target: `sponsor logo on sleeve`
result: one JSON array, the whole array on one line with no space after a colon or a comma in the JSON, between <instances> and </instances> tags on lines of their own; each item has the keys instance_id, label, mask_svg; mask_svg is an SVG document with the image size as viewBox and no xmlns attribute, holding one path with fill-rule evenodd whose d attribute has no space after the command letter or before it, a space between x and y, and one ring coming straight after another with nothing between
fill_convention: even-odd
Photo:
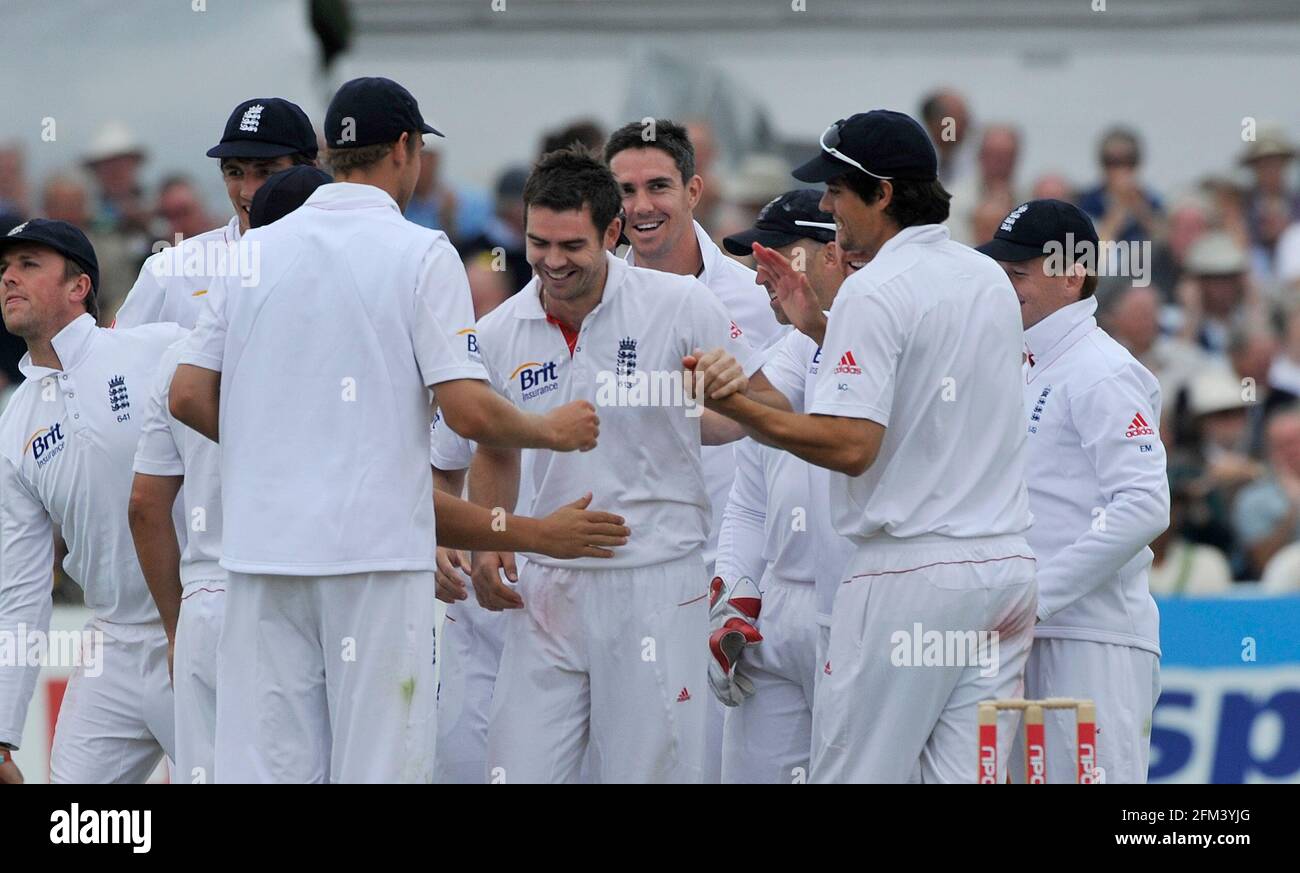
<instances>
[{"instance_id":1,"label":"sponsor logo on sleeve","mask_svg":"<svg viewBox=\"0 0 1300 873\"><path fill-rule=\"evenodd\" d=\"M555 390L559 388L556 362L526 362L518 366L511 375L512 380L518 377L518 387L520 392L521 400L530 400Z\"/></svg>"},{"instance_id":2,"label":"sponsor logo on sleeve","mask_svg":"<svg viewBox=\"0 0 1300 873\"><path fill-rule=\"evenodd\" d=\"M64 436L59 422L49 427L40 429L30 436L24 448L24 455L30 450L33 458L38 467L42 467L60 453L64 446Z\"/></svg>"},{"instance_id":3,"label":"sponsor logo on sleeve","mask_svg":"<svg viewBox=\"0 0 1300 873\"><path fill-rule=\"evenodd\" d=\"M1154 435L1154 431L1143 416L1141 412L1136 413L1124 435L1129 439L1141 436L1149 436Z\"/></svg>"},{"instance_id":4,"label":"sponsor logo on sleeve","mask_svg":"<svg viewBox=\"0 0 1300 873\"><path fill-rule=\"evenodd\" d=\"M847 350L841 357L834 371L837 374L860 375L862 371L857 364L852 350Z\"/></svg>"}]
</instances>

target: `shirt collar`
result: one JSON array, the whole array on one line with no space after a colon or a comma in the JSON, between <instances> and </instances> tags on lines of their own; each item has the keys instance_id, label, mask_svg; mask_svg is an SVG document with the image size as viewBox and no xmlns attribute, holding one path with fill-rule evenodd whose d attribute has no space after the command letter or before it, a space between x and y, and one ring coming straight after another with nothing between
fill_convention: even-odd
<instances>
[{"instance_id":1,"label":"shirt collar","mask_svg":"<svg viewBox=\"0 0 1300 873\"><path fill-rule=\"evenodd\" d=\"M79 316L64 327L51 339L51 344L60 361L64 372L74 369L84 357L98 333L95 319L87 313ZM39 379L58 371L34 364L28 351L23 355L19 363L20 372L28 379Z\"/></svg>"},{"instance_id":2,"label":"shirt collar","mask_svg":"<svg viewBox=\"0 0 1300 873\"><path fill-rule=\"evenodd\" d=\"M719 258L726 257L698 221L693 220L693 229L701 252L703 267L697 278L703 283L707 285L709 276L716 273ZM636 266L635 253L633 248L629 246L624 259L626 264Z\"/></svg>"},{"instance_id":3,"label":"shirt collar","mask_svg":"<svg viewBox=\"0 0 1300 873\"><path fill-rule=\"evenodd\" d=\"M547 314L541 303L541 292L540 281L535 276L519 294L520 299L514 311L515 317L521 319L545 319ZM629 264L625 261L606 251L607 275L601 301L592 311L593 314L606 304L626 280Z\"/></svg>"},{"instance_id":4,"label":"shirt collar","mask_svg":"<svg viewBox=\"0 0 1300 873\"><path fill-rule=\"evenodd\" d=\"M948 227L941 224L929 224L912 226L904 228L884 243L874 257L878 258L898 248L913 244L932 244L949 240L950 234Z\"/></svg>"},{"instance_id":5,"label":"shirt collar","mask_svg":"<svg viewBox=\"0 0 1300 873\"><path fill-rule=\"evenodd\" d=\"M1080 336L1096 327L1095 313L1097 306L1096 298L1091 296L1057 310L1026 330L1024 336L1027 360L1033 370L1038 371L1057 358Z\"/></svg>"},{"instance_id":6,"label":"shirt collar","mask_svg":"<svg viewBox=\"0 0 1300 873\"><path fill-rule=\"evenodd\" d=\"M224 229L225 238L227 242L238 242L241 236L239 220L238 216L234 216Z\"/></svg>"},{"instance_id":7,"label":"shirt collar","mask_svg":"<svg viewBox=\"0 0 1300 873\"><path fill-rule=\"evenodd\" d=\"M339 210L387 207L400 214L400 210L391 196L383 190L373 185L344 182L335 182L322 185L311 194L304 204L318 208Z\"/></svg>"}]
</instances>

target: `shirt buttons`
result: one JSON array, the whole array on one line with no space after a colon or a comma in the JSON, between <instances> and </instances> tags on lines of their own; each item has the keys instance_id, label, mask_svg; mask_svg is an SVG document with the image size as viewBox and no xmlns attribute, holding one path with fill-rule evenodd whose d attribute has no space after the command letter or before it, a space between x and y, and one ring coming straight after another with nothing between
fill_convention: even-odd
<instances>
[{"instance_id":1,"label":"shirt buttons","mask_svg":"<svg viewBox=\"0 0 1300 873\"><path fill-rule=\"evenodd\" d=\"M575 352L578 352L582 350L582 348L579 344L578 346L575 346Z\"/></svg>"},{"instance_id":2,"label":"shirt buttons","mask_svg":"<svg viewBox=\"0 0 1300 873\"><path fill-rule=\"evenodd\" d=\"M74 419L79 419L79 414L75 413L74 414Z\"/></svg>"},{"instance_id":3,"label":"shirt buttons","mask_svg":"<svg viewBox=\"0 0 1300 873\"><path fill-rule=\"evenodd\" d=\"M64 373L61 377L62 380L66 381L68 378L69 377L65 374Z\"/></svg>"},{"instance_id":4,"label":"shirt buttons","mask_svg":"<svg viewBox=\"0 0 1300 873\"><path fill-rule=\"evenodd\" d=\"M71 398L75 397L75 392L71 391L68 391L66 397Z\"/></svg>"}]
</instances>

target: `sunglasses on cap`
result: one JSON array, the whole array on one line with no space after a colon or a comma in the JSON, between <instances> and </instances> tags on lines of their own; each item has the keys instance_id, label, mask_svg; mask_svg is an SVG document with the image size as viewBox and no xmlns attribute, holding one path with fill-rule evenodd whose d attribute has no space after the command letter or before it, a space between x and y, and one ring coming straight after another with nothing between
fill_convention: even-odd
<instances>
[{"instance_id":1,"label":"sunglasses on cap","mask_svg":"<svg viewBox=\"0 0 1300 873\"><path fill-rule=\"evenodd\" d=\"M870 176L879 180L892 180L893 176L885 176L877 174L865 168L862 164L839 151L837 147L841 141L841 128L846 119L841 119L828 127L819 140L819 144L823 151L835 158L854 167Z\"/></svg>"}]
</instances>

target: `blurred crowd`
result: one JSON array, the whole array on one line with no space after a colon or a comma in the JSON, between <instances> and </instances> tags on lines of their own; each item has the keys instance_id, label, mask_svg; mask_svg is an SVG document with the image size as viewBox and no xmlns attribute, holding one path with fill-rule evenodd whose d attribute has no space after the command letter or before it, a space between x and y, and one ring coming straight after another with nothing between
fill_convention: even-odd
<instances>
[{"instance_id":1,"label":"blurred crowd","mask_svg":"<svg viewBox=\"0 0 1300 873\"><path fill-rule=\"evenodd\" d=\"M1127 269L1107 271L1097 290L1099 322L1157 376L1163 389L1162 436L1168 449L1173 524L1155 544L1151 588L1157 594L1216 594L1248 580L1270 590L1300 590L1300 186L1296 180L1297 147L1285 128L1263 124L1246 134L1235 166L1207 167L1205 175L1160 192L1145 182L1141 133L1121 126L1099 131L1095 167L1066 167L1028 179L1018 170L1022 141L1033 134L1014 123L980 119L962 94L946 88L926 96L914 112L930 132L940 158L940 178L953 196L949 227L954 239L973 245L989 240L1007 213L1026 199L1052 197L1074 202L1094 218L1101 240L1128 243ZM93 136L80 166L54 173L30 188L21 147L0 145L0 232L33 215L67 220L87 231L100 259L102 319L110 324L146 257L158 246L211 229L228 219L228 204L207 203L193 177L169 174L151 191L140 180L149 155L122 123L112 123ZM576 141L599 151L606 133L596 121L579 119L550 131L516 164L503 168L489 191L449 179L441 151L427 148L417 189L406 213L411 221L446 232L465 260L477 315L482 316L524 285L532 275L524 255L523 187L533 158ZM797 185L780 155L752 153L724 166L708 119L686 118L705 189L694 215L715 240L748 227L766 202ZM5 332L0 353L0 391L20 378L16 366L23 345Z\"/></svg>"}]
</instances>

